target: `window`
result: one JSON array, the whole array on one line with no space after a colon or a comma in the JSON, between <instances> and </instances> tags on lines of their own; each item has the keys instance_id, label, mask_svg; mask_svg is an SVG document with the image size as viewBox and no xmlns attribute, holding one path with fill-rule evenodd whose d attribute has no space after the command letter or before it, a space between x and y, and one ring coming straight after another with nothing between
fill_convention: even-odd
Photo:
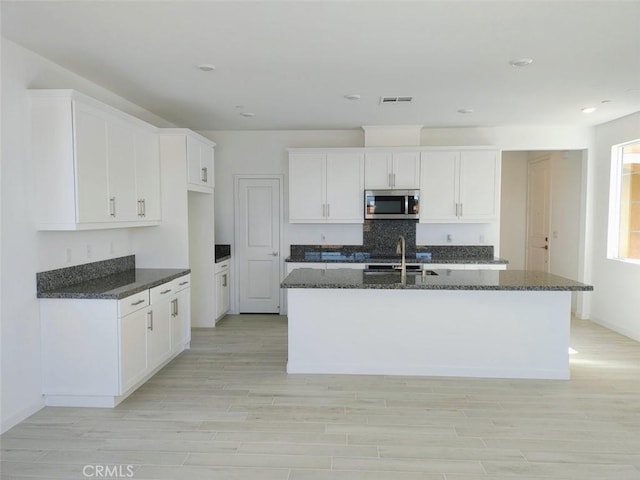
<instances>
[{"instance_id":1,"label":"window","mask_svg":"<svg viewBox=\"0 0 640 480\"><path fill-rule=\"evenodd\" d=\"M612 152L611 185L609 237L609 257L614 258L640 261L640 139L632 142L614 146Z\"/></svg>"}]
</instances>

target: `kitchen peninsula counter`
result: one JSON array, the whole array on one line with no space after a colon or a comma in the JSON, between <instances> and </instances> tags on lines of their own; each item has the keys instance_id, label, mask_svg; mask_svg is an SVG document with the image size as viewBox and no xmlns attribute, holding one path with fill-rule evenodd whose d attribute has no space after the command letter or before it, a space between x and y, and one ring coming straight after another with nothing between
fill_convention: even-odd
<instances>
[{"instance_id":1,"label":"kitchen peninsula counter","mask_svg":"<svg viewBox=\"0 0 640 480\"><path fill-rule=\"evenodd\" d=\"M368 273L361 270L296 268L283 280L282 287L288 289L288 358L287 371L291 373L453 376L503 378L567 379L570 375L568 355L572 292L589 292L592 286L543 272L511 270L479 270L475 271L435 270L436 275L407 274L403 283L399 273Z\"/></svg>"}]
</instances>

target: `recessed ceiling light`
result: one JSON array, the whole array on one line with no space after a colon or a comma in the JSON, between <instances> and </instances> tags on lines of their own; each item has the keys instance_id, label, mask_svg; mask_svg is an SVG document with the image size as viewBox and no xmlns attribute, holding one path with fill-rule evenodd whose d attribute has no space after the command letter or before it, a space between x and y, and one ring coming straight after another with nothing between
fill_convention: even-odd
<instances>
[{"instance_id":1,"label":"recessed ceiling light","mask_svg":"<svg viewBox=\"0 0 640 480\"><path fill-rule=\"evenodd\" d=\"M458 109L458 113L465 114L469 114L474 113L474 110L469 108Z\"/></svg>"},{"instance_id":2,"label":"recessed ceiling light","mask_svg":"<svg viewBox=\"0 0 640 480\"><path fill-rule=\"evenodd\" d=\"M197 68L204 72L208 72L212 71L216 69L215 65L211 64L200 64L196 66L198 67Z\"/></svg>"},{"instance_id":3,"label":"recessed ceiling light","mask_svg":"<svg viewBox=\"0 0 640 480\"><path fill-rule=\"evenodd\" d=\"M596 107L592 107L586 107L582 108L582 112L586 114L588 114L592 113L596 111Z\"/></svg>"},{"instance_id":4,"label":"recessed ceiling light","mask_svg":"<svg viewBox=\"0 0 640 480\"><path fill-rule=\"evenodd\" d=\"M255 113L251 112L241 112L240 115L246 117L254 117L255 115Z\"/></svg>"},{"instance_id":5,"label":"recessed ceiling light","mask_svg":"<svg viewBox=\"0 0 640 480\"><path fill-rule=\"evenodd\" d=\"M529 65L533 63L533 59L524 57L526 58L524 58L514 59L509 61L509 65L516 67L524 67Z\"/></svg>"},{"instance_id":6,"label":"recessed ceiling light","mask_svg":"<svg viewBox=\"0 0 640 480\"><path fill-rule=\"evenodd\" d=\"M343 98L350 100L359 100L361 97L361 95L357 94L348 94L343 96L345 97Z\"/></svg>"}]
</instances>

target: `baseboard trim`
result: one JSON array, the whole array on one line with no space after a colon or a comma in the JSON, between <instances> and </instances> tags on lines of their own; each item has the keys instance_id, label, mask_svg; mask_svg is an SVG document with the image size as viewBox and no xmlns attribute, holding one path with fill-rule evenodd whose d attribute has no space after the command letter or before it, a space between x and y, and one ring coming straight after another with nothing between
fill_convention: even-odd
<instances>
[{"instance_id":1,"label":"baseboard trim","mask_svg":"<svg viewBox=\"0 0 640 480\"><path fill-rule=\"evenodd\" d=\"M3 419L0 425L0 434L4 433L40 410L45 406L44 400L42 397L39 401L32 404L26 408L10 416L9 418Z\"/></svg>"},{"instance_id":2,"label":"baseboard trim","mask_svg":"<svg viewBox=\"0 0 640 480\"><path fill-rule=\"evenodd\" d=\"M590 316L589 320L603 327L634 340L640 342L640 334L618 326L611 323L603 320L596 317Z\"/></svg>"}]
</instances>

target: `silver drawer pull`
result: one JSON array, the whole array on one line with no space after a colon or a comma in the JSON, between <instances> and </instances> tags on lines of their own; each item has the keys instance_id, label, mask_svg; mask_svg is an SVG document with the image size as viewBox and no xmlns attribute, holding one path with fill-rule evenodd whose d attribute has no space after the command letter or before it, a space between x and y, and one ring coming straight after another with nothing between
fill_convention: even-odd
<instances>
[{"instance_id":1,"label":"silver drawer pull","mask_svg":"<svg viewBox=\"0 0 640 480\"><path fill-rule=\"evenodd\" d=\"M186 281L179 283L179 286L185 285L189 283L189 281Z\"/></svg>"},{"instance_id":2,"label":"silver drawer pull","mask_svg":"<svg viewBox=\"0 0 640 480\"><path fill-rule=\"evenodd\" d=\"M171 292L171 289L166 289L168 290L162 291L159 293L163 295L168 293Z\"/></svg>"},{"instance_id":3,"label":"silver drawer pull","mask_svg":"<svg viewBox=\"0 0 640 480\"><path fill-rule=\"evenodd\" d=\"M145 299L142 299L136 302L131 303L131 306L135 306L139 305L143 303L145 303Z\"/></svg>"}]
</instances>

